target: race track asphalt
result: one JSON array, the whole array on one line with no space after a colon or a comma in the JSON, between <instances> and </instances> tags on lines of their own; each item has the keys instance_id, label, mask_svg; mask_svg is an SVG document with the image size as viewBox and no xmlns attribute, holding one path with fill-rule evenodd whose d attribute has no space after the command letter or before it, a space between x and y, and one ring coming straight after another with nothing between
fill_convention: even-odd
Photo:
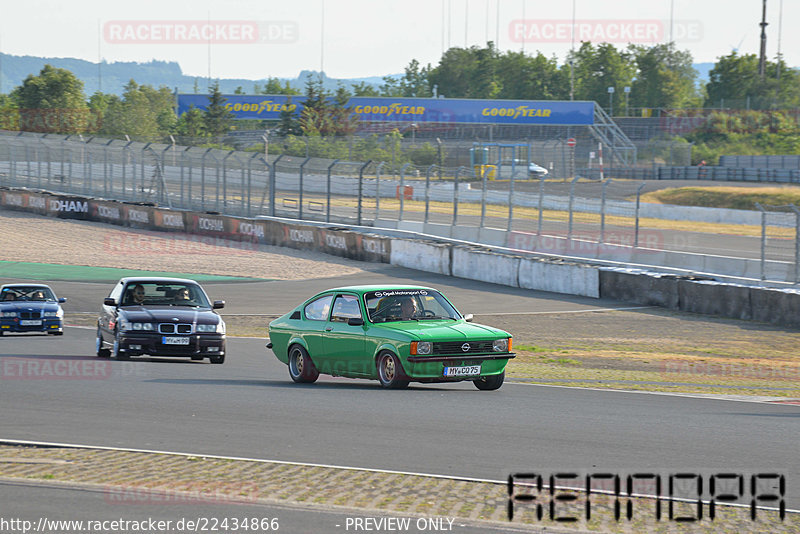
<instances>
[{"instance_id":1,"label":"race track asphalt","mask_svg":"<svg viewBox=\"0 0 800 534\"><path fill-rule=\"evenodd\" d=\"M800 424L800 406L551 387L509 382L496 392L480 392L468 382L444 385L413 385L405 391L382 390L377 382L323 377L315 384L302 386L291 383L285 366L265 350L261 339L230 339L227 362L221 366L198 362L146 359L123 362L93 358L93 330L72 328L61 338L34 336L0 338L0 430L0 439L43 441L234 456L504 480L517 472L637 473L652 472L667 474L698 473L707 481L713 473L781 473L787 477L787 506L800 509L800 470L796 455ZM67 377L46 373L58 363L90 366Z\"/></svg>"}]
</instances>

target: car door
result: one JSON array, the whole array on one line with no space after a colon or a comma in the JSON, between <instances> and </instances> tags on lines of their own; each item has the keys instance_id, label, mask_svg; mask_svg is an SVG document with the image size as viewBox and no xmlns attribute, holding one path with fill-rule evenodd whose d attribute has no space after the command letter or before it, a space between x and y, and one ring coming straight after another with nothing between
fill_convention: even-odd
<instances>
[{"instance_id":1,"label":"car door","mask_svg":"<svg viewBox=\"0 0 800 534\"><path fill-rule=\"evenodd\" d=\"M123 283L119 282L114 288L108 297L113 298L117 301L117 306L108 306L103 303L99 324L105 339L109 340L113 338L117 320L117 311L120 300L123 293Z\"/></svg>"},{"instance_id":2,"label":"car door","mask_svg":"<svg viewBox=\"0 0 800 534\"><path fill-rule=\"evenodd\" d=\"M333 298L333 294L326 294L316 298L305 305L303 309L303 316L302 337L306 344L307 349L315 365L320 372L328 373L320 367L325 357L323 343L323 333L327 324Z\"/></svg>"},{"instance_id":3,"label":"car door","mask_svg":"<svg viewBox=\"0 0 800 534\"><path fill-rule=\"evenodd\" d=\"M354 294L337 294L333 302L330 317L325 329L323 341L326 367L332 375L341 376L361 377L370 375L370 369L375 366L365 352L366 328L358 296ZM359 324L349 324L354 321Z\"/></svg>"}]
</instances>

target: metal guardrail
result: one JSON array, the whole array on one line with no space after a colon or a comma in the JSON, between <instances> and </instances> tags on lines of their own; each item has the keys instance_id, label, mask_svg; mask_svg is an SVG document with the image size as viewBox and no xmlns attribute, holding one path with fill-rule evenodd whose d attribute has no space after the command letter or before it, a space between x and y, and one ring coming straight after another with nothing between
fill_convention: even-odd
<instances>
[{"instance_id":1,"label":"metal guardrail","mask_svg":"<svg viewBox=\"0 0 800 534\"><path fill-rule=\"evenodd\" d=\"M761 261L761 279L795 283L800 282L800 230L796 208L763 208L764 217L739 224L731 222L722 227L706 223L669 219L649 209L643 217L641 169L627 169L628 176L614 170L606 171L613 179L600 180L514 177L504 180L474 179L471 168L405 165L393 170L387 163L342 161L333 159L280 156L267 158L261 153L112 140L0 135L0 186L23 187L246 217L265 215L332 223L376 225L381 221L394 221L395 225L431 224L451 228L450 235L473 229L478 243L497 245L499 234L503 245L516 249L574 256L584 251L632 262L632 251L655 262L661 251ZM719 167L674 167L658 171L691 179L705 179ZM724 172L741 173L747 169L729 168ZM485 230L496 237L482 241ZM616 179L621 175L638 181Z\"/></svg>"}]
</instances>

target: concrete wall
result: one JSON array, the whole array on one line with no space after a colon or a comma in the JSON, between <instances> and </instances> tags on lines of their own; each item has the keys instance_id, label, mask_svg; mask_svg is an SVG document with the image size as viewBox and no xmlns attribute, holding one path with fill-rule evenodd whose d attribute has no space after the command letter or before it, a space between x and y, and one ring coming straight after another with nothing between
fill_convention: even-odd
<instances>
[{"instance_id":1,"label":"concrete wall","mask_svg":"<svg viewBox=\"0 0 800 534\"><path fill-rule=\"evenodd\" d=\"M72 218L161 231L171 231L205 235L228 239L314 250L359 260L382 262L429 272L515 287L598 298L607 298L696 313L759 321L800 328L800 290L765 288L722 283L690 276L672 275L633 269L603 267L585 262L525 257L484 247L416 239L390 237L326 225L268 218L246 219L213 214L164 209L156 207L17 189L0 190L0 204L6 208L31 212L49 216Z\"/></svg>"}]
</instances>

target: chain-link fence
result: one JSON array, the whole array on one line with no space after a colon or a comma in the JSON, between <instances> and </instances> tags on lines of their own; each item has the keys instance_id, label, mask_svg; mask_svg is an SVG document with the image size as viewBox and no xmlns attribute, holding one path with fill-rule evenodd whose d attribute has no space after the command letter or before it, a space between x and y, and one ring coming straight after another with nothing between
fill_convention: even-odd
<instances>
[{"instance_id":1,"label":"chain-link fence","mask_svg":"<svg viewBox=\"0 0 800 534\"><path fill-rule=\"evenodd\" d=\"M728 261L722 274L796 283L800 281L797 207L760 207L761 212L731 214L726 223L692 218L679 208L640 202L645 182L606 176L603 180L570 176L571 152L563 143L543 143L531 149L546 166L556 159L547 175L533 176L523 162L519 173L479 172L471 165L446 166L370 161L302 157L128 141L28 135L0 135L0 185L31 188L246 217L263 215L336 223L411 228L456 238L522 250L601 259L626 264L662 265L713 273L719 266L701 260L713 256ZM755 274L750 266L735 272L735 259L761 266Z\"/></svg>"}]
</instances>

